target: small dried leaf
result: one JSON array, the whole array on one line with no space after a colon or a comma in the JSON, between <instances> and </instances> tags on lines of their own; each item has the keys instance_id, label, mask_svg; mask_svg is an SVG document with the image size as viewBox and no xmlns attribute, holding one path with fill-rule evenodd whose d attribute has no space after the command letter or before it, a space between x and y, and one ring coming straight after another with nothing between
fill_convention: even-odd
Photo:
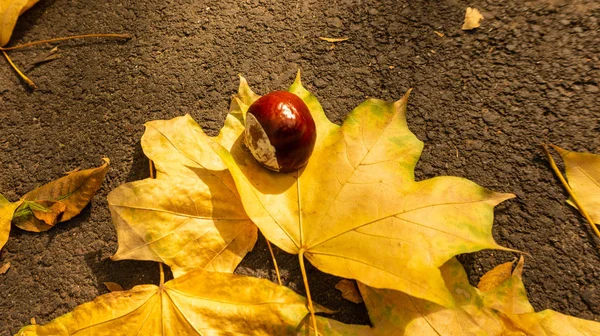
<instances>
[{"instance_id":1,"label":"small dried leaf","mask_svg":"<svg viewBox=\"0 0 600 336\"><path fill-rule=\"evenodd\" d=\"M122 286L120 284L113 282L103 282L103 283L110 292L122 291L124 290Z\"/></svg>"},{"instance_id":2,"label":"small dried leaf","mask_svg":"<svg viewBox=\"0 0 600 336\"><path fill-rule=\"evenodd\" d=\"M463 25L461 29L464 30L470 30L476 28L480 26L480 21L484 18L478 9L469 7L466 10L466 12L465 17Z\"/></svg>"},{"instance_id":3,"label":"small dried leaf","mask_svg":"<svg viewBox=\"0 0 600 336\"><path fill-rule=\"evenodd\" d=\"M357 304L363 302L362 297L359 292L355 282L347 279L342 279L336 284L335 288L341 292L343 298L347 300Z\"/></svg>"},{"instance_id":4,"label":"small dried leaf","mask_svg":"<svg viewBox=\"0 0 600 336\"><path fill-rule=\"evenodd\" d=\"M434 31L434 33L440 37L444 37L446 35L443 33L438 31Z\"/></svg>"},{"instance_id":5,"label":"small dried leaf","mask_svg":"<svg viewBox=\"0 0 600 336\"><path fill-rule=\"evenodd\" d=\"M35 325L37 324L35 317L31 317L30 320L30 324Z\"/></svg>"},{"instance_id":6,"label":"small dried leaf","mask_svg":"<svg viewBox=\"0 0 600 336\"><path fill-rule=\"evenodd\" d=\"M482 276L477 287L480 291L486 292L496 287L502 283L506 280L511 277L512 268L514 261L512 262L508 262L497 266Z\"/></svg>"},{"instance_id":7,"label":"small dried leaf","mask_svg":"<svg viewBox=\"0 0 600 336\"><path fill-rule=\"evenodd\" d=\"M5 46L9 41L17 21L18 17L24 12L40 0L0 0L0 46Z\"/></svg>"},{"instance_id":8,"label":"small dried leaf","mask_svg":"<svg viewBox=\"0 0 600 336\"><path fill-rule=\"evenodd\" d=\"M0 268L0 275L5 274L11 266L11 264L12 263L8 262L6 263L1 267Z\"/></svg>"},{"instance_id":9,"label":"small dried leaf","mask_svg":"<svg viewBox=\"0 0 600 336\"><path fill-rule=\"evenodd\" d=\"M34 232L41 232L50 229L55 223L67 221L77 215L90 201L99 189L108 170L110 162L108 158L104 158L105 163L99 167L73 172L68 175L46 184L26 194L23 198L26 201L17 209L12 222L18 227L24 230Z\"/></svg>"},{"instance_id":10,"label":"small dried leaf","mask_svg":"<svg viewBox=\"0 0 600 336\"><path fill-rule=\"evenodd\" d=\"M341 42L349 40L349 37L335 38L323 37L319 37L319 39L320 39L327 42L333 43L337 42Z\"/></svg>"}]
</instances>

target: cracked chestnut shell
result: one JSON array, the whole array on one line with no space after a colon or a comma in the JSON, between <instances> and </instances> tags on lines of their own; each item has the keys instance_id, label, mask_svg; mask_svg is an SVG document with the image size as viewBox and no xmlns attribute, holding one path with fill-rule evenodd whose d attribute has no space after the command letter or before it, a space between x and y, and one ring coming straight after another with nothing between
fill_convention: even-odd
<instances>
[{"instance_id":1,"label":"cracked chestnut shell","mask_svg":"<svg viewBox=\"0 0 600 336\"><path fill-rule=\"evenodd\" d=\"M286 91L275 91L263 96L250 105L246 115L245 143L257 161L267 168L279 172L290 172L301 168L306 165L313 151L316 139L316 126L308 108L301 98L294 94Z\"/></svg>"}]
</instances>

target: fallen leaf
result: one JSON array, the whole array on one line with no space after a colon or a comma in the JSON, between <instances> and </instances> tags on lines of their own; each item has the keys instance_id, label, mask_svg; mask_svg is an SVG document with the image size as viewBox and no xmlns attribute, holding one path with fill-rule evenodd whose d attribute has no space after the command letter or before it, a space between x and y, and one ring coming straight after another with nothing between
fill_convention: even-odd
<instances>
[{"instance_id":1,"label":"fallen leaf","mask_svg":"<svg viewBox=\"0 0 600 336\"><path fill-rule=\"evenodd\" d=\"M497 266L482 276L478 284L477 288L483 292L488 291L496 287L502 283L510 277L512 273L512 269L514 262L508 262Z\"/></svg>"},{"instance_id":2,"label":"fallen leaf","mask_svg":"<svg viewBox=\"0 0 600 336\"><path fill-rule=\"evenodd\" d=\"M357 287L355 281L350 280L346 279L341 279L335 286L341 293L343 298L357 304L363 302L363 300Z\"/></svg>"},{"instance_id":3,"label":"fallen leaf","mask_svg":"<svg viewBox=\"0 0 600 336\"><path fill-rule=\"evenodd\" d=\"M156 178L124 184L110 193L108 199L114 225L117 231L119 247L112 260L130 259L158 261L168 265L176 278L191 269L200 268L221 272L233 272L246 253L252 249L257 239L257 228L246 215L232 178L219 156L214 153L207 141L198 141L199 134L203 134L199 125L189 115L166 121L153 121L146 124L146 129L141 142L144 153L155 165L157 174ZM227 126L216 139L221 144L231 146L244 127L232 113L225 122ZM246 105L247 101L234 99L231 106ZM250 91L245 94L251 98L254 94Z\"/></svg>"},{"instance_id":4,"label":"fallen leaf","mask_svg":"<svg viewBox=\"0 0 600 336\"><path fill-rule=\"evenodd\" d=\"M253 247L257 239L257 228L247 217L233 192L226 193L223 186L216 181L202 180L200 176L193 178L169 177L159 174L158 178L128 183L117 188L110 193L108 199L118 239L118 250L110 259L115 260L133 259L163 262L170 267L176 278L192 269L201 268L221 272L233 272L241 260ZM212 188L220 189L223 193L213 193Z\"/></svg>"},{"instance_id":5,"label":"fallen leaf","mask_svg":"<svg viewBox=\"0 0 600 336\"><path fill-rule=\"evenodd\" d=\"M438 31L434 31L434 33L440 37L444 37L446 35L443 33Z\"/></svg>"},{"instance_id":6,"label":"fallen leaf","mask_svg":"<svg viewBox=\"0 0 600 336\"><path fill-rule=\"evenodd\" d=\"M104 164L96 168L77 171L37 188L23 196L24 201L15 212L13 222L16 226L26 231L39 232L45 231L53 227L55 223L67 221L77 215L90 201L99 189L109 168L109 158L104 158Z\"/></svg>"},{"instance_id":7,"label":"fallen leaf","mask_svg":"<svg viewBox=\"0 0 600 336\"><path fill-rule=\"evenodd\" d=\"M1 21L0 30L0 47L5 46L9 41L17 21L18 17L35 4L40 0L0 0L0 23Z\"/></svg>"},{"instance_id":8,"label":"fallen leaf","mask_svg":"<svg viewBox=\"0 0 600 336\"><path fill-rule=\"evenodd\" d=\"M294 335L299 325L308 313L305 305L307 300L286 287L276 285L267 280L237 275L196 270L166 283L162 286L148 285L137 286L127 291L112 292L98 297L93 301L76 307L73 311L58 318L45 325L32 325L22 328L16 335L23 336L56 336L82 334L99 336L138 335Z\"/></svg>"},{"instance_id":9,"label":"fallen leaf","mask_svg":"<svg viewBox=\"0 0 600 336\"><path fill-rule=\"evenodd\" d=\"M476 28L480 26L480 21L484 18L478 9L469 7L468 6L466 10L464 22L461 29L464 30L470 30Z\"/></svg>"},{"instance_id":10,"label":"fallen leaf","mask_svg":"<svg viewBox=\"0 0 600 336\"><path fill-rule=\"evenodd\" d=\"M12 263L8 262L6 263L1 267L0 268L0 275L4 274L8 271L11 266L11 264Z\"/></svg>"},{"instance_id":11,"label":"fallen leaf","mask_svg":"<svg viewBox=\"0 0 600 336\"><path fill-rule=\"evenodd\" d=\"M103 282L103 283L107 289L111 292L124 291L123 287L119 284L114 282Z\"/></svg>"},{"instance_id":12,"label":"fallen leaf","mask_svg":"<svg viewBox=\"0 0 600 336\"><path fill-rule=\"evenodd\" d=\"M11 221L16 210L22 201L12 203L7 200L4 196L0 194L0 251L8 240L10 232L11 226Z\"/></svg>"},{"instance_id":13,"label":"fallen leaf","mask_svg":"<svg viewBox=\"0 0 600 336\"><path fill-rule=\"evenodd\" d=\"M549 310L535 313L528 301L521 277L523 265L522 257L511 276L496 287L484 293L469 284L468 278L462 266L454 257L442 266L441 270L448 289L452 294L456 303L455 308L446 308L424 300L412 297L401 292L385 289L375 289L359 283L359 288L365 301L373 327L365 331L365 326L347 325L322 317L318 320L319 326L326 325L326 321L330 321L331 333L321 333L325 336L334 335L375 336L402 335L406 336L437 335L451 336L456 335L512 335L516 336L535 335L555 336L574 335L600 335L600 323L581 319L565 315ZM344 330L344 335L339 331Z\"/></svg>"},{"instance_id":14,"label":"fallen leaf","mask_svg":"<svg viewBox=\"0 0 600 336\"><path fill-rule=\"evenodd\" d=\"M30 320L30 324L35 325L37 324L35 317L31 317Z\"/></svg>"},{"instance_id":15,"label":"fallen leaf","mask_svg":"<svg viewBox=\"0 0 600 336\"><path fill-rule=\"evenodd\" d=\"M600 222L600 155L589 153L579 153L566 150L554 145L551 145L560 155L564 161L567 179L570 187L583 208L590 216L595 223ZM568 204L577 208L573 203L572 199L569 199Z\"/></svg>"},{"instance_id":16,"label":"fallen leaf","mask_svg":"<svg viewBox=\"0 0 600 336\"><path fill-rule=\"evenodd\" d=\"M490 248L503 248L494 242L491 232L494 205L515 195L495 193L464 179L456 177L440 177L418 182L414 180L414 168L424 145L408 129L405 116L408 95L394 103L371 99L363 103L350 113L341 127L329 122L316 98L302 87L299 75L289 91L301 97L309 108L317 126L317 141L311 158L303 171L286 174L275 173L263 168L242 145L241 130L237 130L238 139L228 147L213 140L213 149L220 155L233 177L246 212L268 240L289 253L302 254L320 270L341 277L355 279L378 288L392 288L450 307L453 301L444 284L439 267L455 255ZM258 97L245 95L250 89L242 88L235 99L246 102L228 116L228 121L237 116L241 125L248 105ZM196 137L186 141L200 143L210 142L210 138L199 131ZM224 131L232 133L225 124Z\"/></svg>"},{"instance_id":17,"label":"fallen leaf","mask_svg":"<svg viewBox=\"0 0 600 336\"><path fill-rule=\"evenodd\" d=\"M324 40L324 41L333 43L337 42L341 42L349 40L349 37L335 38L323 37L319 37L319 39Z\"/></svg>"}]
</instances>

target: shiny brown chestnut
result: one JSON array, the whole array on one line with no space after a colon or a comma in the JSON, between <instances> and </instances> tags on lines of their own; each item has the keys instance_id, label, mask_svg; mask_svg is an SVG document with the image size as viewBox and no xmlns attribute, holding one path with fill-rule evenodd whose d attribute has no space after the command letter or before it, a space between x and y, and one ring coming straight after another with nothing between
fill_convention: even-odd
<instances>
[{"instance_id":1,"label":"shiny brown chestnut","mask_svg":"<svg viewBox=\"0 0 600 336\"><path fill-rule=\"evenodd\" d=\"M316 126L308 108L302 99L292 93L284 91L275 91L263 96L250 105L246 115L245 142L255 159L268 169L279 172L290 172L301 168L306 165L313 151L316 139Z\"/></svg>"}]
</instances>

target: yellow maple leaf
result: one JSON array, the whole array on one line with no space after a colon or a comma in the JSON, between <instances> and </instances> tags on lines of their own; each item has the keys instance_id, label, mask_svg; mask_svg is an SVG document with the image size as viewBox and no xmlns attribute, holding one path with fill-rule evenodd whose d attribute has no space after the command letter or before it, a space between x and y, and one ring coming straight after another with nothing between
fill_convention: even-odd
<instances>
[{"instance_id":1,"label":"yellow maple leaf","mask_svg":"<svg viewBox=\"0 0 600 336\"><path fill-rule=\"evenodd\" d=\"M297 331L298 326L308 313L305 304L305 298L285 287L276 285L267 280L237 275L197 270L160 285L139 285L127 291L117 291L97 297L94 301L79 306L72 311L44 325L30 325L23 328L16 334L19 336L62 336L83 334L96 336L169 335L294 335Z\"/></svg>"},{"instance_id":2,"label":"yellow maple leaf","mask_svg":"<svg viewBox=\"0 0 600 336\"><path fill-rule=\"evenodd\" d=\"M24 12L30 8L40 0L0 0L0 47L5 46L9 41L17 21L18 17Z\"/></svg>"},{"instance_id":3,"label":"yellow maple leaf","mask_svg":"<svg viewBox=\"0 0 600 336\"><path fill-rule=\"evenodd\" d=\"M513 336L540 335L553 336L574 335L591 336L600 334L600 323L567 316L551 310L546 310L536 313L528 301L522 278L524 259L520 259L515 269L509 277L495 287L483 292L470 285L466 274L461 264L454 258L443 265L441 269L446 285L456 301L455 308L446 308L428 301L412 297L401 292L385 289L375 289L359 283L359 288L366 304L373 327L354 325L348 325L322 317L318 318L319 332L323 335L385 336L392 335L404 336L465 335ZM299 335L315 335L306 323Z\"/></svg>"},{"instance_id":4,"label":"yellow maple leaf","mask_svg":"<svg viewBox=\"0 0 600 336\"><path fill-rule=\"evenodd\" d=\"M456 177L441 177L415 182L413 171L424 145L408 129L405 116L408 95L393 103L370 99L358 106L346 119L341 127L329 122L316 98L302 87L299 75L289 91L301 97L309 108L317 126L317 141L311 158L303 171L286 174L272 172L262 167L242 145L243 118L248 107L257 97L243 80L222 132L239 135L229 146L212 140L202 132L197 135L196 142L210 142L231 173L247 214L269 240L287 252L306 256L311 263L323 271L342 277L356 279L376 288L391 288L450 307L453 301L444 284L439 267L455 255L490 248L502 248L494 242L491 233L494 206L515 195L495 193L464 179ZM209 150L202 153L210 157Z\"/></svg>"},{"instance_id":5,"label":"yellow maple leaf","mask_svg":"<svg viewBox=\"0 0 600 336\"><path fill-rule=\"evenodd\" d=\"M171 268L175 277L197 267L220 272L233 272L246 253L252 249L257 239L257 229L245 212L231 176L220 158L211 149L207 141L198 141L198 136L202 131L199 125L189 116L182 116L169 121L153 121L146 124L146 130L141 141L144 152L153 162L157 171L156 179L148 179L125 184L112 191L107 198L118 237L119 249L111 259L116 260L131 259L163 262ZM227 146L234 139L227 132L223 132L217 140ZM233 126L226 129L237 132Z\"/></svg>"}]
</instances>

